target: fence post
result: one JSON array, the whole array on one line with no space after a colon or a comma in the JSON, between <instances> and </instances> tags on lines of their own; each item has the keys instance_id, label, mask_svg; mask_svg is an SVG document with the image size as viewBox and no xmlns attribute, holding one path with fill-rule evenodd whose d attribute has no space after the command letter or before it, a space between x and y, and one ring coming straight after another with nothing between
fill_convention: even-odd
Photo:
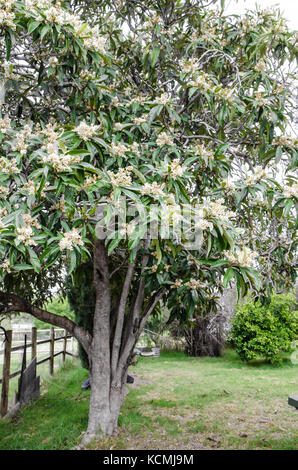
<instances>
[{"instance_id":1,"label":"fence post","mask_svg":"<svg viewBox=\"0 0 298 470\"><path fill-rule=\"evenodd\" d=\"M54 327L51 327L50 332L50 362L49 360L50 368L50 375L53 375L54 373L54 348L55 342L54 344L55 332Z\"/></svg>"},{"instance_id":2,"label":"fence post","mask_svg":"<svg viewBox=\"0 0 298 470\"><path fill-rule=\"evenodd\" d=\"M33 360L37 355L37 329L36 327L32 327L32 334L31 345L32 343L31 350L31 360Z\"/></svg>"},{"instance_id":3,"label":"fence post","mask_svg":"<svg viewBox=\"0 0 298 470\"><path fill-rule=\"evenodd\" d=\"M66 359L67 343L67 330L65 330L64 338L63 353L63 361L64 363Z\"/></svg>"},{"instance_id":4,"label":"fence post","mask_svg":"<svg viewBox=\"0 0 298 470\"><path fill-rule=\"evenodd\" d=\"M1 397L0 412L1 416L6 415L8 408L8 395L9 391L10 369L11 356L12 334L12 330L6 330L7 339L5 342L4 360L3 367L3 376Z\"/></svg>"}]
</instances>

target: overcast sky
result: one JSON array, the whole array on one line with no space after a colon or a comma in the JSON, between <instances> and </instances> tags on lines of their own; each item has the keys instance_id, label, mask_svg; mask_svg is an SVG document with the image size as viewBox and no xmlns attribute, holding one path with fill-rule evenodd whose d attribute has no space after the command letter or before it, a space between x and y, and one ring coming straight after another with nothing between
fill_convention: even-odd
<instances>
[{"instance_id":1,"label":"overcast sky","mask_svg":"<svg viewBox=\"0 0 298 470\"><path fill-rule=\"evenodd\" d=\"M255 4L261 5L262 8L266 8L272 6L278 6L283 14L283 15L289 22L289 26L293 29L298 29L298 0L263 0L259 1L253 0L226 0L226 7L225 9L227 13L232 14L232 13L239 14L243 13L247 9L255 9Z\"/></svg>"}]
</instances>

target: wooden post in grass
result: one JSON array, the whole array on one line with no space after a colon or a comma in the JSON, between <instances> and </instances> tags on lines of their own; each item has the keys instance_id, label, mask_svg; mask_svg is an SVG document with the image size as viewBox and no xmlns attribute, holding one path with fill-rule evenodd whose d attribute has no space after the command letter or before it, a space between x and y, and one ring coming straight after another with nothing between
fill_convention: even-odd
<instances>
[{"instance_id":1,"label":"wooden post in grass","mask_svg":"<svg viewBox=\"0 0 298 470\"><path fill-rule=\"evenodd\" d=\"M64 363L66 359L67 343L67 330L65 330L64 335L63 351L63 363Z\"/></svg>"},{"instance_id":2,"label":"wooden post in grass","mask_svg":"<svg viewBox=\"0 0 298 470\"><path fill-rule=\"evenodd\" d=\"M8 408L8 395L9 391L10 369L11 356L12 334L12 330L6 330L6 337L4 355L3 371L2 380L2 388L1 395L0 412L1 416L6 415Z\"/></svg>"},{"instance_id":3,"label":"wooden post in grass","mask_svg":"<svg viewBox=\"0 0 298 470\"><path fill-rule=\"evenodd\" d=\"M33 360L37 355L37 329L36 327L32 327L32 331L31 348L31 360Z\"/></svg>"},{"instance_id":4,"label":"wooden post in grass","mask_svg":"<svg viewBox=\"0 0 298 470\"><path fill-rule=\"evenodd\" d=\"M53 375L54 373L54 346L55 332L54 327L51 327L50 332L50 358L49 362L50 366L50 375Z\"/></svg>"}]
</instances>

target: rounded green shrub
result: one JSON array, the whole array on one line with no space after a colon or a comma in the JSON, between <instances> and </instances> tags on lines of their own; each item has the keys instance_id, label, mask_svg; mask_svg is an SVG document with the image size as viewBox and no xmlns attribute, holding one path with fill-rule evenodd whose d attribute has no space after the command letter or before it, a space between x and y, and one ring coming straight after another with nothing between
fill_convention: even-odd
<instances>
[{"instance_id":1,"label":"rounded green shrub","mask_svg":"<svg viewBox=\"0 0 298 470\"><path fill-rule=\"evenodd\" d=\"M273 295L270 303L263 304L259 301L255 302L251 301L240 303L232 320L232 327L230 331L230 338L235 349L242 360L249 361L261 357L272 363L280 363L282 359L281 353L291 351L291 345L298 335L298 313L295 309L295 298L292 294L280 295Z\"/></svg>"}]
</instances>

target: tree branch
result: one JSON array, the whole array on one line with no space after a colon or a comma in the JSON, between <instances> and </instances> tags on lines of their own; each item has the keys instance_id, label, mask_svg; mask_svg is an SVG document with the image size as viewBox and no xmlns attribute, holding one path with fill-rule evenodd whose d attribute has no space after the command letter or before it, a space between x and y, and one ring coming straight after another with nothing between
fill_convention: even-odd
<instances>
[{"instance_id":1,"label":"tree branch","mask_svg":"<svg viewBox=\"0 0 298 470\"><path fill-rule=\"evenodd\" d=\"M135 270L136 260L137 256L136 255L133 263L129 263L125 279L123 286L121 295L118 309L117 322L114 336L112 352L112 377L116 370L118 361L122 335L124 319L125 310L131 284Z\"/></svg>"},{"instance_id":2,"label":"tree branch","mask_svg":"<svg viewBox=\"0 0 298 470\"><path fill-rule=\"evenodd\" d=\"M42 321L67 330L71 334L78 340L88 355L89 355L91 342L92 339L90 334L71 320L64 316L60 316L37 307L33 305L29 302L14 294L0 291L0 315L4 315L10 312L19 312L28 313Z\"/></svg>"}]
</instances>

